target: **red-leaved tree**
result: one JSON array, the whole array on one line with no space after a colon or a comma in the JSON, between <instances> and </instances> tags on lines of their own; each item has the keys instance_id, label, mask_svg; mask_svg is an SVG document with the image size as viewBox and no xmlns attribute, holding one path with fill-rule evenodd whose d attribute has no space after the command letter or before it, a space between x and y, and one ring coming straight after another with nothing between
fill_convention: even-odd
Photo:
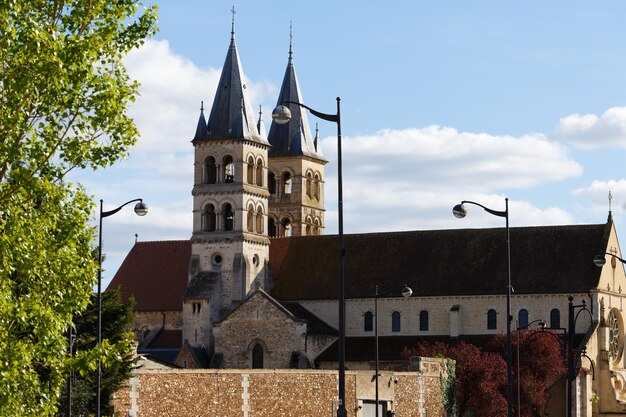
<instances>
[{"instance_id":1,"label":"red-leaved tree","mask_svg":"<svg viewBox=\"0 0 626 417\"><path fill-rule=\"evenodd\" d=\"M506 363L500 354L493 352L487 352L471 344L461 342L455 345L449 345L439 342L432 343L424 342L419 342L416 346L403 349L402 356L405 360L412 356L437 357L445 357L455 360L456 364L456 408L459 416L463 416L467 412L476 417L492 417L507 416L507 403L504 395L506 384Z\"/></svg>"},{"instance_id":2,"label":"red-leaved tree","mask_svg":"<svg viewBox=\"0 0 626 417\"><path fill-rule=\"evenodd\" d=\"M530 417L543 416L549 399L549 389L566 375L566 366L561 343L559 337L555 334L542 331L536 331L520 330L512 334L514 410L518 409L518 394L519 396L519 405L522 417ZM500 354L505 358L506 346L506 335L499 334L495 336L488 348ZM519 351L519 367L517 360Z\"/></svg>"}]
</instances>

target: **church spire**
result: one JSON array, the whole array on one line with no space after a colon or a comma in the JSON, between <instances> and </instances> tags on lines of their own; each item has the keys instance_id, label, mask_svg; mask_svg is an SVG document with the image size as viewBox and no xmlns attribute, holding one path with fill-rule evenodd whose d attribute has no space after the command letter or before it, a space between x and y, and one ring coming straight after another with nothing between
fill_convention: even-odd
<instances>
[{"instance_id":1,"label":"church spire","mask_svg":"<svg viewBox=\"0 0 626 417\"><path fill-rule=\"evenodd\" d=\"M207 125L204 114L204 110L203 101L201 101L201 106L200 111L201 111L197 126L196 132L193 141L202 141L207 139Z\"/></svg>"},{"instance_id":2,"label":"church spire","mask_svg":"<svg viewBox=\"0 0 626 417\"><path fill-rule=\"evenodd\" d=\"M277 124L273 121L270 128L268 139L272 147L269 152L270 157L275 156L307 156L322 160L324 160L322 153L316 150L311 133L311 131L306 112L303 108L297 105L292 104L288 105L292 115L290 122L282 125ZM293 60L292 37L292 26L290 22L290 37L288 62L277 103L279 105L285 101L290 101L304 103L302 98Z\"/></svg>"},{"instance_id":3,"label":"church spire","mask_svg":"<svg viewBox=\"0 0 626 417\"><path fill-rule=\"evenodd\" d=\"M259 134L254 118L251 104L247 94L245 80L235 40L234 20L235 11L233 6L232 13L231 40L211 110L207 125L207 139L245 139L267 144L267 139Z\"/></svg>"}]
</instances>

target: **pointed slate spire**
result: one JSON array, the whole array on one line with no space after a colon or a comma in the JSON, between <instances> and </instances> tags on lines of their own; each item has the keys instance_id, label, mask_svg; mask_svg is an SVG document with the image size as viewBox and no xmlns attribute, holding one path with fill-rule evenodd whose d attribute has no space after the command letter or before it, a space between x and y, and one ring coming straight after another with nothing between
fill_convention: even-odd
<instances>
[{"instance_id":1,"label":"pointed slate spire","mask_svg":"<svg viewBox=\"0 0 626 417\"><path fill-rule=\"evenodd\" d=\"M258 132L249 98L246 91L245 77L241 65L235 41L234 22L234 9L230 44L224 64L207 125L207 139L245 139L267 144L267 139Z\"/></svg>"},{"instance_id":2,"label":"pointed slate spire","mask_svg":"<svg viewBox=\"0 0 626 417\"><path fill-rule=\"evenodd\" d=\"M270 128L268 139L272 147L269 151L269 156L289 156L300 155L307 156L322 160L324 159L321 153L317 151L312 137L310 127L305 109L297 105L291 104L289 106L292 116L290 122L280 125L273 121ZM304 103L300 91L295 69L293 62L292 40L292 34L290 29L289 59L277 103L278 106L284 101L290 101Z\"/></svg>"},{"instance_id":3,"label":"pointed slate spire","mask_svg":"<svg viewBox=\"0 0 626 417\"><path fill-rule=\"evenodd\" d=\"M203 101L201 101L201 111L197 126L196 132L193 141L202 141L207 140L207 124L205 119L204 112Z\"/></svg>"}]
</instances>

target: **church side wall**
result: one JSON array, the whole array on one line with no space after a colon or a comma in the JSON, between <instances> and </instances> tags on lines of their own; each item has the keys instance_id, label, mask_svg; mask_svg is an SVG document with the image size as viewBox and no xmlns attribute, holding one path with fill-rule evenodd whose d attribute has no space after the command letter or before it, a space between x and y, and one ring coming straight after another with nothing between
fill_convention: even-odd
<instances>
[{"instance_id":1,"label":"church side wall","mask_svg":"<svg viewBox=\"0 0 626 417\"><path fill-rule=\"evenodd\" d=\"M139 370L124 389L115 394L114 403L116 413L138 417L179 416L216 417L254 416L259 417L314 417L334 415L337 405L337 371L303 370L247 370ZM399 417L443 417L439 372L391 372L379 381L380 398L388 403ZM346 407L349 417L364 417L359 406L365 401L374 401L374 392L371 371L346 371Z\"/></svg>"}]
</instances>

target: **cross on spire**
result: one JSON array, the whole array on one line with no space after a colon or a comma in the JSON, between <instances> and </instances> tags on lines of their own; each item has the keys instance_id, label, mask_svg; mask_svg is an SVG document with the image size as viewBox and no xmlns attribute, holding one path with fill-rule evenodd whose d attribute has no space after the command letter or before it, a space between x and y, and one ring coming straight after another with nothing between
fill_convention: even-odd
<instances>
[{"instance_id":1,"label":"cross on spire","mask_svg":"<svg viewBox=\"0 0 626 417\"><path fill-rule=\"evenodd\" d=\"M293 39L292 30L292 20L290 20L290 30L289 35L290 39L289 48L289 59L292 59L293 52L292 51L292 37Z\"/></svg>"},{"instance_id":2,"label":"cross on spire","mask_svg":"<svg viewBox=\"0 0 626 417\"><path fill-rule=\"evenodd\" d=\"M231 35L231 40L234 40L234 36L235 32L234 28L235 24L235 15L236 13L234 5L233 5L231 9L232 16Z\"/></svg>"},{"instance_id":3,"label":"cross on spire","mask_svg":"<svg viewBox=\"0 0 626 417\"><path fill-rule=\"evenodd\" d=\"M613 197L611 191L609 191L608 196L609 208L609 212L613 211L612 210L612 205L611 201Z\"/></svg>"}]
</instances>

